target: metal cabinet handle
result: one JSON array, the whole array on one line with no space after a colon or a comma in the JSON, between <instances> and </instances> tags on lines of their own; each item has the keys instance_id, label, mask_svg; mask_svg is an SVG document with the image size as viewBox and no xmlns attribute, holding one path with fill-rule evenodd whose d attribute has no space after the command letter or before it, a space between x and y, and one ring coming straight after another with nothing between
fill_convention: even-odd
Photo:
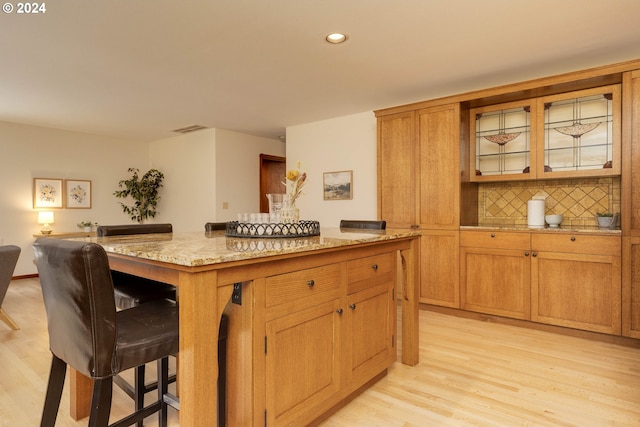
<instances>
[{"instance_id":1,"label":"metal cabinet handle","mask_svg":"<svg viewBox=\"0 0 640 427\"><path fill-rule=\"evenodd\" d=\"M526 257L527 257L531 254L529 252L525 252L524 255Z\"/></svg>"},{"instance_id":2,"label":"metal cabinet handle","mask_svg":"<svg viewBox=\"0 0 640 427\"><path fill-rule=\"evenodd\" d=\"M376 264L372 265L371 268L375 271L377 271L378 267L378 265Z\"/></svg>"},{"instance_id":3,"label":"metal cabinet handle","mask_svg":"<svg viewBox=\"0 0 640 427\"><path fill-rule=\"evenodd\" d=\"M313 279L309 280L308 280L306 284L310 287L312 287L316 284L315 283Z\"/></svg>"},{"instance_id":4,"label":"metal cabinet handle","mask_svg":"<svg viewBox=\"0 0 640 427\"><path fill-rule=\"evenodd\" d=\"M569 239L572 241L576 241L576 237L574 236L573 236Z\"/></svg>"},{"instance_id":5,"label":"metal cabinet handle","mask_svg":"<svg viewBox=\"0 0 640 427\"><path fill-rule=\"evenodd\" d=\"M343 313L343 309L342 308L338 308L336 311L337 314L341 315Z\"/></svg>"},{"instance_id":6,"label":"metal cabinet handle","mask_svg":"<svg viewBox=\"0 0 640 427\"><path fill-rule=\"evenodd\" d=\"M490 236L491 238L495 238L495 233L491 233Z\"/></svg>"},{"instance_id":7,"label":"metal cabinet handle","mask_svg":"<svg viewBox=\"0 0 640 427\"><path fill-rule=\"evenodd\" d=\"M355 310L356 308L356 304L350 304L349 307L350 309Z\"/></svg>"},{"instance_id":8,"label":"metal cabinet handle","mask_svg":"<svg viewBox=\"0 0 640 427\"><path fill-rule=\"evenodd\" d=\"M533 252L532 257L537 257L537 253L535 252Z\"/></svg>"}]
</instances>

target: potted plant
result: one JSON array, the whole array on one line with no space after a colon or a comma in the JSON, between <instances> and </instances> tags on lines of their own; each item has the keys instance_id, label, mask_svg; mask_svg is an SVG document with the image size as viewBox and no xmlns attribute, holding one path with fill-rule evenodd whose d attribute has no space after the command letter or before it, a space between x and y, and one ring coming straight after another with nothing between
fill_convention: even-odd
<instances>
[{"instance_id":1,"label":"potted plant","mask_svg":"<svg viewBox=\"0 0 640 427\"><path fill-rule=\"evenodd\" d=\"M135 202L130 206L122 202L120 203L124 213L129 215L132 220L142 224L148 217L155 217L157 210L157 204L160 199L158 192L163 185L164 175L156 169L151 169L140 177L138 168L129 168L128 171L133 175L129 179L119 181L118 186L123 189L115 191L114 194L117 198L124 198L131 197Z\"/></svg>"},{"instance_id":2,"label":"potted plant","mask_svg":"<svg viewBox=\"0 0 640 427\"><path fill-rule=\"evenodd\" d=\"M98 226L98 224L97 222L95 223L91 221L82 221L76 225L85 232L91 232L94 226Z\"/></svg>"},{"instance_id":3,"label":"potted plant","mask_svg":"<svg viewBox=\"0 0 640 427\"><path fill-rule=\"evenodd\" d=\"M599 228L604 229L614 229L617 224L618 215L608 212L601 213L599 212L595 214L597 219Z\"/></svg>"}]
</instances>

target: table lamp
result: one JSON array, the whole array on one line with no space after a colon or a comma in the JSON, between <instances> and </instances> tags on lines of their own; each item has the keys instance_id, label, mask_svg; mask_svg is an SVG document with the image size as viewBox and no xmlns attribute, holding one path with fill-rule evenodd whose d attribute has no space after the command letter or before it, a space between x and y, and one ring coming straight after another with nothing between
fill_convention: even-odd
<instances>
[{"instance_id":1,"label":"table lamp","mask_svg":"<svg viewBox=\"0 0 640 427\"><path fill-rule=\"evenodd\" d=\"M52 230L50 224L54 224L54 213L49 211L39 211L38 214L38 223L43 225L42 230L41 228L41 233L46 235L51 234Z\"/></svg>"}]
</instances>

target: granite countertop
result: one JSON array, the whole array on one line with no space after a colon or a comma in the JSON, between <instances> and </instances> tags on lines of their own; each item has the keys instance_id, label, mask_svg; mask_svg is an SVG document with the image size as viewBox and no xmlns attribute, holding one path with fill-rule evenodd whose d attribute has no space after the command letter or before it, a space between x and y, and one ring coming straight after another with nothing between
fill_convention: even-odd
<instances>
[{"instance_id":1,"label":"granite countertop","mask_svg":"<svg viewBox=\"0 0 640 427\"><path fill-rule=\"evenodd\" d=\"M107 252L191 267L302 252L412 237L421 235L418 230L393 230L379 231L341 230L337 228L321 228L320 236L309 237L277 238L249 238L227 237L224 231L200 232L178 232L163 234L156 234L98 237L90 237L70 240L90 241L100 244Z\"/></svg>"},{"instance_id":2,"label":"granite countertop","mask_svg":"<svg viewBox=\"0 0 640 427\"><path fill-rule=\"evenodd\" d=\"M516 225L508 225L504 226L496 225L484 225L480 226L461 226L459 230L463 231L467 230L471 231L476 230L486 230L509 231L544 233L584 233L606 235L621 235L621 229L601 229L595 226L567 227L562 226L555 228L545 226L544 228L530 228L526 226Z\"/></svg>"}]
</instances>

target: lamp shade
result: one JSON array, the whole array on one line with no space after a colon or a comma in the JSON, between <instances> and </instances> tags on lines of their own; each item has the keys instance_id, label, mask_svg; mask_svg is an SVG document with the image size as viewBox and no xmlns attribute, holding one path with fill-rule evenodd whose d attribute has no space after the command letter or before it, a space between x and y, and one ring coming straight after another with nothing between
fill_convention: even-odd
<instances>
[{"instance_id":1,"label":"lamp shade","mask_svg":"<svg viewBox=\"0 0 640 427\"><path fill-rule=\"evenodd\" d=\"M54 213L50 211L41 211L39 212L38 213L38 224L53 224L54 222Z\"/></svg>"}]
</instances>

